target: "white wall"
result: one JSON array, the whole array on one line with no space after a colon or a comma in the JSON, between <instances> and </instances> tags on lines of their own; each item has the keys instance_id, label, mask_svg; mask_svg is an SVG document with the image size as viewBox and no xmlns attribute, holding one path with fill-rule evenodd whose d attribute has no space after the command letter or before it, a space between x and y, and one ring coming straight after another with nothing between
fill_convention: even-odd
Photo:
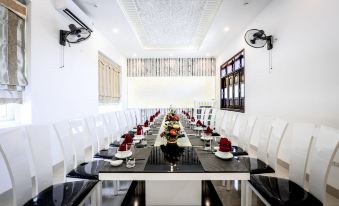
<instances>
[{"instance_id":1,"label":"white wall","mask_svg":"<svg viewBox=\"0 0 339 206\"><path fill-rule=\"evenodd\" d=\"M61 63L61 51L62 47L59 44L59 29L68 29L69 21L63 16L55 10L52 4L53 0L32 0L29 6L29 16L27 20L27 62L28 78L29 84L24 94L25 95L24 104L20 109L22 110L21 121L25 123L42 124L51 124L57 121L89 115L93 115L103 111L110 111L122 109L127 107L126 58L119 53L110 42L106 39L97 30L93 33L90 39L79 44L64 47L65 67L60 69ZM98 100L98 85L97 62L98 51L102 52L122 67L122 98L119 104L101 107L99 107ZM63 160L62 154L55 135L52 138L52 143L53 165ZM3 182L0 186L0 193L6 190L10 187L9 182ZM0 173L5 177L7 173L4 169L2 159L0 159Z\"/></svg>"},{"instance_id":2,"label":"white wall","mask_svg":"<svg viewBox=\"0 0 339 206\"><path fill-rule=\"evenodd\" d=\"M131 108L166 108L171 105L174 107L194 107L194 100L208 100L215 99L215 77L210 77L202 77L128 77L128 106Z\"/></svg>"},{"instance_id":3,"label":"white wall","mask_svg":"<svg viewBox=\"0 0 339 206\"><path fill-rule=\"evenodd\" d=\"M339 44L338 10L339 6L339 0L327 0L323 1L315 0L273 0L235 40L231 42L217 60L217 66L221 64L241 49L245 48L246 68L246 113L269 118L277 117L288 120L291 124L295 122L313 122L339 128L339 94L338 90L339 86L338 78L339 74L338 62ZM271 34L277 38L273 50L273 70L269 74L268 67L268 53L266 49L255 49L246 45L243 38L246 30L254 28L263 29L267 34ZM283 140L279 155L280 158L288 162L290 158L288 154L291 131L290 126ZM339 189L339 168L332 167L328 183ZM217 77L217 88L219 87L219 77ZM258 142L254 137L253 144ZM219 99L219 89L216 93ZM335 159L339 160L338 153Z\"/></svg>"},{"instance_id":4,"label":"white wall","mask_svg":"<svg viewBox=\"0 0 339 206\"><path fill-rule=\"evenodd\" d=\"M121 109L126 107L127 95L126 88L126 60L114 47L110 42L101 35L99 31L94 31L90 39L79 44L63 47L58 44L59 38L59 30L68 28L69 21L61 14L55 10L51 0L46 1L32 1L31 6L31 20L29 24L31 30L30 41L31 46L30 49L29 84L26 101L30 102L31 110L32 123L37 124L50 124L57 121L73 118L96 114L99 112L98 95L98 68L97 70L98 51L100 51L117 63L122 66L122 98L119 104L105 107L105 111ZM59 162L62 158L60 151L55 151L54 163ZM62 64L61 60L62 56L62 49L64 49L64 68L59 68ZM55 138L53 138L55 144Z\"/></svg>"}]
</instances>

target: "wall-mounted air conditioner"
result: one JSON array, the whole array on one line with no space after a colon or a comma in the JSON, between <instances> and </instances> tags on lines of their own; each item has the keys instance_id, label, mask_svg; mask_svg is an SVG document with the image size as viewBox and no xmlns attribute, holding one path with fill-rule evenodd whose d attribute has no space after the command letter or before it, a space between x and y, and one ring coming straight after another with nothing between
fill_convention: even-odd
<instances>
[{"instance_id":1,"label":"wall-mounted air conditioner","mask_svg":"<svg viewBox=\"0 0 339 206\"><path fill-rule=\"evenodd\" d=\"M93 32L94 23L73 1L74 0L55 0L55 3L56 9L69 18L75 22L81 27L88 29L91 32Z\"/></svg>"}]
</instances>

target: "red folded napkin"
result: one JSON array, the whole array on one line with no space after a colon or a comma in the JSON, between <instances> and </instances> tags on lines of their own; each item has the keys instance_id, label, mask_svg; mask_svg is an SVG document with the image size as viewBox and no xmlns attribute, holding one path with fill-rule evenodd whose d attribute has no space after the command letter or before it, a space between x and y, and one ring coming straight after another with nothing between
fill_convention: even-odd
<instances>
[{"instance_id":1,"label":"red folded napkin","mask_svg":"<svg viewBox=\"0 0 339 206\"><path fill-rule=\"evenodd\" d=\"M139 135L143 135L143 129L142 125L138 125L137 128L137 130L136 134Z\"/></svg>"},{"instance_id":2,"label":"red folded napkin","mask_svg":"<svg viewBox=\"0 0 339 206\"><path fill-rule=\"evenodd\" d=\"M206 135L207 134L212 134L213 130L208 126L206 130L204 131Z\"/></svg>"},{"instance_id":3,"label":"red folded napkin","mask_svg":"<svg viewBox=\"0 0 339 206\"><path fill-rule=\"evenodd\" d=\"M150 118L150 122L153 122L154 118L154 116L153 114Z\"/></svg>"},{"instance_id":4,"label":"red folded napkin","mask_svg":"<svg viewBox=\"0 0 339 206\"><path fill-rule=\"evenodd\" d=\"M220 141L219 147L219 151L224 152L231 152L232 150L232 146L231 141L230 141L226 138L221 138Z\"/></svg>"},{"instance_id":5,"label":"red folded napkin","mask_svg":"<svg viewBox=\"0 0 339 206\"><path fill-rule=\"evenodd\" d=\"M202 124L200 120L199 119L196 123L197 128L198 127L202 126Z\"/></svg>"},{"instance_id":6,"label":"red folded napkin","mask_svg":"<svg viewBox=\"0 0 339 206\"><path fill-rule=\"evenodd\" d=\"M147 119L144 123L144 127L148 127L149 125L149 121Z\"/></svg>"},{"instance_id":7,"label":"red folded napkin","mask_svg":"<svg viewBox=\"0 0 339 206\"><path fill-rule=\"evenodd\" d=\"M124 139L123 143L128 144L128 143L132 143L133 141L133 139L131 135L130 134L126 134L124 135Z\"/></svg>"},{"instance_id":8,"label":"red folded napkin","mask_svg":"<svg viewBox=\"0 0 339 206\"><path fill-rule=\"evenodd\" d=\"M119 147L118 151L128 151L130 149L130 145L123 143L119 145Z\"/></svg>"}]
</instances>

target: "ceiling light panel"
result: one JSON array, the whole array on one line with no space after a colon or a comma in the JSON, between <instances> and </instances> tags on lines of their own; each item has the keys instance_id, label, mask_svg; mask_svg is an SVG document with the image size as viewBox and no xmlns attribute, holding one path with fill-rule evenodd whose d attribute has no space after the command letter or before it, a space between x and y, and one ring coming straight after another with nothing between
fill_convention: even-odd
<instances>
[{"instance_id":1,"label":"ceiling light panel","mask_svg":"<svg viewBox=\"0 0 339 206\"><path fill-rule=\"evenodd\" d=\"M140 42L144 49L199 49L199 48L207 33L220 6L222 0L141 0L118 0L119 4L131 26L135 32Z\"/></svg>"}]
</instances>

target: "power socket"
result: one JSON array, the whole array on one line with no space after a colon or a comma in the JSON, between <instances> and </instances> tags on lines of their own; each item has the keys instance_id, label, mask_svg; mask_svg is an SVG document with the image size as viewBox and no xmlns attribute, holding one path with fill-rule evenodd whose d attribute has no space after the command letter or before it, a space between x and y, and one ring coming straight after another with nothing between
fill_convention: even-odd
<instances>
[{"instance_id":1,"label":"power socket","mask_svg":"<svg viewBox=\"0 0 339 206\"><path fill-rule=\"evenodd\" d=\"M334 167L338 167L339 169L339 162L337 162L333 161L333 165Z\"/></svg>"}]
</instances>

